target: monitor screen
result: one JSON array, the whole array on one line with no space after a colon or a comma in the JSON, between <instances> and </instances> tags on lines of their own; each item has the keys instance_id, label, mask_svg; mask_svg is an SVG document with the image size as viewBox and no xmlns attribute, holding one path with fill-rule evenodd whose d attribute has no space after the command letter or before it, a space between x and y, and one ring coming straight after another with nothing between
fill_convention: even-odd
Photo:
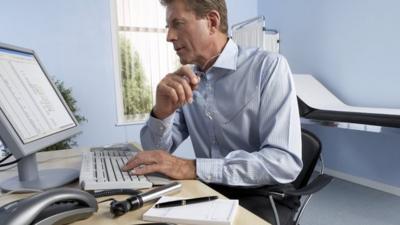
<instances>
[{"instance_id":1,"label":"monitor screen","mask_svg":"<svg viewBox=\"0 0 400 225\"><path fill-rule=\"evenodd\" d=\"M38 171L35 153L40 150L58 142L66 139L78 133L79 127L77 122L69 108L54 84L49 78L43 66L34 51L0 43L0 139L8 150L19 160L18 165L18 173L19 177L13 177L0 183L0 188L7 191L23 188L45 189L60 186L69 182L78 177L78 171L65 169L56 169L45 171Z\"/></svg>"},{"instance_id":2,"label":"monitor screen","mask_svg":"<svg viewBox=\"0 0 400 225\"><path fill-rule=\"evenodd\" d=\"M77 126L72 117L67 110L58 96L50 82L33 54L9 50L0 48L0 108L20 139L22 143L26 144L72 127Z\"/></svg>"}]
</instances>

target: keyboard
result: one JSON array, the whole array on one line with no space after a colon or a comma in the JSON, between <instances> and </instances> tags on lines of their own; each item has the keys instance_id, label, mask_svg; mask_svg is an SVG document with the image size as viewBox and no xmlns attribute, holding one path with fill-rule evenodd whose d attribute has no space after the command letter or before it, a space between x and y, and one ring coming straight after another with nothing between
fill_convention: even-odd
<instances>
[{"instance_id":1,"label":"keyboard","mask_svg":"<svg viewBox=\"0 0 400 225\"><path fill-rule=\"evenodd\" d=\"M105 148L99 147L97 148L91 148L89 152L84 152L82 156L82 162L79 180L80 187L85 190L122 189L122 188L135 189L143 189L152 187L152 182L145 176L140 176L132 175L127 172L122 171L121 168L128 160L136 154L136 152L122 147L109 147Z\"/></svg>"}]
</instances>

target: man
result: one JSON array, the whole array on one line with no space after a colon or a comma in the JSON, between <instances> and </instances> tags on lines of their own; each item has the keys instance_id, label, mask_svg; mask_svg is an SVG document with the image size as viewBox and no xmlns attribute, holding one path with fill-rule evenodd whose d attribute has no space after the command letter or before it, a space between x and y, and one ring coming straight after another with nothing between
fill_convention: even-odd
<instances>
[{"instance_id":1,"label":"man","mask_svg":"<svg viewBox=\"0 0 400 225\"><path fill-rule=\"evenodd\" d=\"M243 49L236 45L227 35L228 30L225 0L159 0L166 8L167 32L167 41L172 43L183 66L178 71L166 75L159 83L156 94L156 102L149 119L141 131L142 148L152 150L139 153L126 164L124 169L138 175L156 172L160 172L174 179L199 179L227 195L228 186L255 187L280 183L289 183L296 178L302 167L300 125L296 96L289 67L283 56L255 49ZM196 155L196 160L189 160L170 155L189 135ZM251 210L255 208L252 198L247 203L240 198L240 203ZM270 221L270 215L263 215L263 212L255 212ZM262 205L267 202L262 198Z\"/></svg>"}]
</instances>

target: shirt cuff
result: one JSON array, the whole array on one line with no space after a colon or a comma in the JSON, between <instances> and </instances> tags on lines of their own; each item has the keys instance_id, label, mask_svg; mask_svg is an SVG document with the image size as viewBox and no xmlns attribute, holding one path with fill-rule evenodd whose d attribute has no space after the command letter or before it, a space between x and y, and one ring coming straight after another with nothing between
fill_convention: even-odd
<instances>
[{"instance_id":1,"label":"shirt cuff","mask_svg":"<svg viewBox=\"0 0 400 225\"><path fill-rule=\"evenodd\" d=\"M161 137L162 136L172 127L173 120L175 113L172 114L163 120L161 120L150 115L149 120L148 118L147 124L150 129L152 132L153 133Z\"/></svg>"},{"instance_id":2,"label":"shirt cuff","mask_svg":"<svg viewBox=\"0 0 400 225\"><path fill-rule=\"evenodd\" d=\"M201 158L197 158L196 161L196 173L199 179L207 183L222 183L222 176L224 161L224 159L215 159Z\"/></svg>"}]
</instances>

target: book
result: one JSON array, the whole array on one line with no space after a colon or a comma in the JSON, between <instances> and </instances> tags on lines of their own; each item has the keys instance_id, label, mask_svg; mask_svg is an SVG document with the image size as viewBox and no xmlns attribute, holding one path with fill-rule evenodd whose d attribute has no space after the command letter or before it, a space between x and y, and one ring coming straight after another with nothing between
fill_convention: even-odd
<instances>
[{"instance_id":1,"label":"book","mask_svg":"<svg viewBox=\"0 0 400 225\"><path fill-rule=\"evenodd\" d=\"M144 213L143 220L155 222L165 222L181 224L196 225L232 225L238 206L238 200L220 199L215 200L192 204L188 204L183 206L179 206L163 208L155 208L154 206ZM168 196L163 196L156 204L169 201L173 201L183 199L183 198L174 197Z\"/></svg>"}]
</instances>

